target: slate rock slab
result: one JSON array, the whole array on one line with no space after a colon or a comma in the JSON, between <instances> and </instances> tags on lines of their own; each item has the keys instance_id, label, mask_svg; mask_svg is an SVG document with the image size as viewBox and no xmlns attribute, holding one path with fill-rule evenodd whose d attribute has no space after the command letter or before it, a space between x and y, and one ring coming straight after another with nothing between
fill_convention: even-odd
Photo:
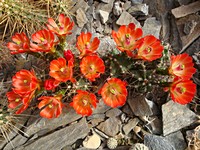
<instances>
[{"instance_id":1,"label":"slate rock slab","mask_svg":"<svg viewBox=\"0 0 200 150\"><path fill-rule=\"evenodd\" d=\"M178 132L175 132L165 137L175 148L177 150L185 150L187 147L187 145L184 138L182 133L180 131L176 131Z\"/></svg>"},{"instance_id":2,"label":"slate rock slab","mask_svg":"<svg viewBox=\"0 0 200 150\"><path fill-rule=\"evenodd\" d=\"M136 116L149 116L153 114L153 113L150 107L145 99L145 96L143 95L137 94L137 95L134 93L130 93L128 99L128 103L133 112Z\"/></svg>"},{"instance_id":3,"label":"slate rock slab","mask_svg":"<svg viewBox=\"0 0 200 150\"><path fill-rule=\"evenodd\" d=\"M108 118L105 122L100 123L97 127L97 128L106 134L106 135L114 137L112 136L114 136L119 132L121 124L121 122L118 118L114 117L110 117L112 118Z\"/></svg>"},{"instance_id":4,"label":"slate rock slab","mask_svg":"<svg viewBox=\"0 0 200 150\"><path fill-rule=\"evenodd\" d=\"M57 128L61 126L64 126L68 124L77 120L83 116L76 114L75 110L71 108L67 110L64 110L62 114L57 118L51 119L42 118L38 121L33 123L29 126L28 127L25 132L27 134L30 136L38 132L44 130L42 131L48 132Z\"/></svg>"},{"instance_id":5,"label":"slate rock slab","mask_svg":"<svg viewBox=\"0 0 200 150\"><path fill-rule=\"evenodd\" d=\"M156 18L154 17L150 17L152 18L147 18L145 21L144 25L142 29L143 29L143 36L147 35L151 35L149 34L156 36L154 37L159 38L161 28L161 24L160 21L156 20Z\"/></svg>"},{"instance_id":6,"label":"slate rock slab","mask_svg":"<svg viewBox=\"0 0 200 150\"><path fill-rule=\"evenodd\" d=\"M150 150L176 150L170 142L163 137L154 135L145 135L144 138L144 143L149 149Z\"/></svg>"},{"instance_id":7,"label":"slate rock slab","mask_svg":"<svg viewBox=\"0 0 200 150\"><path fill-rule=\"evenodd\" d=\"M125 134L125 135L129 135L127 134L138 124L139 120L138 118L133 118L135 119L130 119L127 124L126 123L123 127L123 130Z\"/></svg>"},{"instance_id":8,"label":"slate rock slab","mask_svg":"<svg viewBox=\"0 0 200 150\"><path fill-rule=\"evenodd\" d=\"M38 139L32 143L24 146L24 149L31 150L37 150L35 149L42 150L60 150L67 145L71 145L72 144L77 140L83 138L88 134L90 129L89 128L85 118L82 118L80 122L76 123L54 132L46 136L44 136Z\"/></svg>"},{"instance_id":9,"label":"slate rock slab","mask_svg":"<svg viewBox=\"0 0 200 150\"><path fill-rule=\"evenodd\" d=\"M170 101L168 102L162 106L163 125L163 135L165 136L173 132L178 131L178 130L190 125L191 124L197 120L197 118L196 114L189 109L186 105L181 105L172 101Z\"/></svg>"}]
</instances>

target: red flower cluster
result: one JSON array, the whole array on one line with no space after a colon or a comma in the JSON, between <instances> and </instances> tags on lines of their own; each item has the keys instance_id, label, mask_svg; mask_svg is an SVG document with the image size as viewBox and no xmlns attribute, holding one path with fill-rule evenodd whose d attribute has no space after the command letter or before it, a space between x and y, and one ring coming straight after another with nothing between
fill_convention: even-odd
<instances>
[{"instance_id":1,"label":"red flower cluster","mask_svg":"<svg viewBox=\"0 0 200 150\"><path fill-rule=\"evenodd\" d=\"M148 61L152 61L157 59L161 57L162 55L163 47L158 39L152 35L148 35L142 38L142 29L140 28L135 28L135 24L131 23L127 26L123 25L119 28L118 32L112 31L112 36L117 45L117 47L120 51L125 52L126 52L128 56L139 59L142 59Z\"/></svg>"},{"instance_id":2,"label":"red flower cluster","mask_svg":"<svg viewBox=\"0 0 200 150\"><path fill-rule=\"evenodd\" d=\"M25 70L21 70L15 74L12 79L12 84L14 88L9 92L7 92L7 96L9 103L9 108L11 108L13 109L19 106L21 106L20 107L16 113L18 114L23 112L29 105L31 101L34 96L36 90L40 90L40 82L35 75L34 71L33 70L31 71Z\"/></svg>"},{"instance_id":3,"label":"red flower cluster","mask_svg":"<svg viewBox=\"0 0 200 150\"><path fill-rule=\"evenodd\" d=\"M194 65L193 61L192 63L192 59L188 54L184 53L186 54L180 54L176 56L171 56L171 65L169 69L169 73L173 76L174 79L172 83L169 88L170 94L172 98L172 100L181 104L186 104L192 101L193 98L196 92L196 84L193 83L190 79L192 76L196 71L197 70L193 67Z\"/></svg>"}]
</instances>

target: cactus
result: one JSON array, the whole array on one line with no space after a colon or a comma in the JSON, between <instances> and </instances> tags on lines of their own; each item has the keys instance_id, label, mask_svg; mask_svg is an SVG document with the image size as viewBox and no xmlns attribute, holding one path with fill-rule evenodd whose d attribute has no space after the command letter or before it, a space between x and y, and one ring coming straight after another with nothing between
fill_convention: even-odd
<instances>
[{"instance_id":1,"label":"cactus","mask_svg":"<svg viewBox=\"0 0 200 150\"><path fill-rule=\"evenodd\" d=\"M118 141L114 138L109 138L107 141L107 147L110 149L115 149L117 147L118 143Z\"/></svg>"}]
</instances>

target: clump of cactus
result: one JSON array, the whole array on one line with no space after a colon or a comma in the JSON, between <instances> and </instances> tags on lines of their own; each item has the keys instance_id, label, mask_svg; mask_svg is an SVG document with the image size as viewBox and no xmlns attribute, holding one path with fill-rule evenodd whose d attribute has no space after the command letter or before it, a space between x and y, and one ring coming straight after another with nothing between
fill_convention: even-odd
<instances>
[{"instance_id":1,"label":"clump of cactus","mask_svg":"<svg viewBox=\"0 0 200 150\"><path fill-rule=\"evenodd\" d=\"M60 0L46 0L44 1L40 0L36 1L26 0L1 0L0 3L0 35L1 35L0 39L3 39L8 36L12 35L16 32L24 32L30 35L37 30L41 28L41 27L46 21L47 17L51 17L55 19L55 18L60 11L65 12L63 13L69 14L69 10L71 7L71 0L64 1Z\"/></svg>"}]
</instances>

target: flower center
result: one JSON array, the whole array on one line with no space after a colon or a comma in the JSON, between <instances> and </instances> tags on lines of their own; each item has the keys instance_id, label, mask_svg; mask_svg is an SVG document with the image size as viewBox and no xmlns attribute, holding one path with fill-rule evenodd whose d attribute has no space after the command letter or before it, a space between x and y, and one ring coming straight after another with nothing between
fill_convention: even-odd
<instances>
[{"instance_id":1,"label":"flower center","mask_svg":"<svg viewBox=\"0 0 200 150\"><path fill-rule=\"evenodd\" d=\"M17 41L16 44L19 45L22 43L19 41Z\"/></svg>"},{"instance_id":2,"label":"flower center","mask_svg":"<svg viewBox=\"0 0 200 150\"><path fill-rule=\"evenodd\" d=\"M89 102L85 99L82 100L84 106L86 106L88 103Z\"/></svg>"},{"instance_id":3,"label":"flower center","mask_svg":"<svg viewBox=\"0 0 200 150\"><path fill-rule=\"evenodd\" d=\"M27 80L23 80L24 83L27 83L29 81Z\"/></svg>"},{"instance_id":4,"label":"flower center","mask_svg":"<svg viewBox=\"0 0 200 150\"><path fill-rule=\"evenodd\" d=\"M112 88L110 88L110 92L114 95L118 94L117 93L116 89Z\"/></svg>"},{"instance_id":5,"label":"flower center","mask_svg":"<svg viewBox=\"0 0 200 150\"><path fill-rule=\"evenodd\" d=\"M89 67L90 72L91 71L94 71L95 69L95 67L92 63Z\"/></svg>"},{"instance_id":6,"label":"flower center","mask_svg":"<svg viewBox=\"0 0 200 150\"><path fill-rule=\"evenodd\" d=\"M128 46L130 43L130 34L125 34L125 41Z\"/></svg>"},{"instance_id":7,"label":"flower center","mask_svg":"<svg viewBox=\"0 0 200 150\"><path fill-rule=\"evenodd\" d=\"M15 102L19 102L20 100L21 99L17 98L16 97Z\"/></svg>"},{"instance_id":8,"label":"flower center","mask_svg":"<svg viewBox=\"0 0 200 150\"><path fill-rule=\"evenodd\" d=\"M51 104L49 104L48 107L51 108L54 106Z\"/></svg>"},{"instance_id":9,"label":"flower center","mask_svg":"<svg viewBox=\"0 0 200 150\"><path fill-rule=\"evenodd\" d=\"M178 93L182 94L186 92L186 88L181 87L177 87L176 90Z\"/></svg>"},{"instance_id":10,"label":"flower center","mask_svg":"<svg viewBox=\"0 0 200 150\"><path fill-rule=\"evenodd\" d=\"M175 70L180 71L181 71L186 67L182 64L178 64L176 68L175 69Z\"/></svg>"},{"instance_id":11,"label":"flower center","mask_svg":"<svg viewBox=\"0 0 200 150\"><path fill-rule=\"evenodd\" d=\"M63 72L65 71L65 68L61 68L60 71Z\"/></svg>"},{"instance_id":12,"label":"flower center","mask_svg":"<svg viewBox=\"0 0 200 150\"><path fill-rule=\"evenodd\" d=\"M90 43L88 42L86 42L85 47L87 49L89 49Z\"/></svg>"}]
</instances>

